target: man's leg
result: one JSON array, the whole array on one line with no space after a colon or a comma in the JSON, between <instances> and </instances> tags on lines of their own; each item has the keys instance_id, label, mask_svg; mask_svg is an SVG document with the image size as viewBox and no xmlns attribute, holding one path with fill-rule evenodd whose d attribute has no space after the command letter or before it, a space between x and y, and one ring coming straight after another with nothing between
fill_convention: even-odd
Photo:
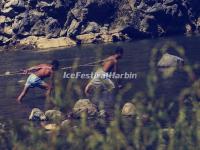
<instances>
[{"instance_id":1,"label":"man's leg","mask_svg":"<svg viewBox=\"0 0 200 150\"><path fill-rule=\"evenodd\" d=\"M20 103L21 103L21 101L28 91L29 90L29 86L27 86L25 85L23 90L19 96L18 95L17 102Z\"/></svg>"},{"instance_id":2,"label":"man's leg","mask_svg":"<svg viewBox=\"0 0 200 150\"><path fill-rule=\"evenodd\" d=\"M52 87L48 84L46 82L42 82L40 86L42 86L40 87L46 90L46 92L45 96L48 97L50 96L51 91Z\"/></svg>"},{"instance_id":3,"label":"man's leg","mask_svg":"<svg viewBox=\"0 0 200 150\"><path fill-rule=\"evenodd\" d=\"M89 96L91 94L92 90L92 86L93 86L91 82L89 82L85 88L84 93L85 91L86 96Z\"/></svg>"},{"instance_id":4,"label":"man's leg","mask_svg":"<svg viewBox=\"0 0 200 150\"><path fill-rule=\"evenodd\" d=\"M111 79L105 79L103 82L105 89L106 90L110 92L111 91L115 88L115 85Z\"/></svg>"}]
</instances>

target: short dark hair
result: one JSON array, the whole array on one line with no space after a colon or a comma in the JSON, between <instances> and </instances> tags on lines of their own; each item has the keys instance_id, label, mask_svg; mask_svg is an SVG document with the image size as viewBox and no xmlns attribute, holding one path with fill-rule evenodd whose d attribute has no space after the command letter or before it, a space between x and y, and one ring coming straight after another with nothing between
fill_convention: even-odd
<instances>
[{"instance_id":1,"label":"short dark hair","mask_svg":"<svg viewBox=\"0 0 200 150\"><path fill-rule=\"evenodd\" d=\"M124 51L125 50L121 47L117 47L115 51L115 54L118 54L123 55Z\"/></svg>"},{"instance_id":2,"label":"short dark hair","mask_svg":"<svg viewBox=\"0 0 200 150\"><path fill-rule=\"evenodd\" d=\"M53 60L51 63L52 67L53 65L53 70L58 70L60 64L58 60Z\"/></svg>"}]
</instances>

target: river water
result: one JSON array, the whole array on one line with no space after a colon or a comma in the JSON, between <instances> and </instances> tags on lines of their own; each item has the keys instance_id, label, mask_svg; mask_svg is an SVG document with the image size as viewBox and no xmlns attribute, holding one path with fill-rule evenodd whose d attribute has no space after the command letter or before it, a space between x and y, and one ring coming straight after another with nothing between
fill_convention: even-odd
<instances>
[{"instance_id":1,"label":"river water","mask_svg":"<svg viewBox=\"0 0 200 150\"><path fill-rule=\"evenodd\" d=\"M178 45L183 47L186 51L186 56L190 64L199 63L200 53L200 36L195 36L189 37L181 36L179 37L163 38L147 40L142 40L130 42L123 42L107 44L93 44L74 47L70 48L66 48L43 51L34 51L28 50L18 51L0 52L0 75L8 71L18 71L18 70L42 63L50 63L52 59L58 59L61 63L61 67L70 66L74 63L75 59L79 64L83 64L95 61L99 59L103 59L112 53L116 46L120 46L125 49L125 53L123 58L120 62L120 72L130 72L137 73L137 79L122 80L122 84L125 85L128 83L132 85L132 88L124 96L121 100L121 103L131 100L134 96L135 93L146 90L145 80L149 70L149 64L151 52L153 48L161 49L166 43L174 43ZM28 116L30 112L33 107L38 107L44 110L45 109L44 104L45 102L44 91L37 89L31 89L27 95L24 99L22 104L17 104L16 98L23 87L23 80L26 80L27 76L18 75L13 76L6 76L0 77L0 117L11 119L23 119L27 120ZM74 102L80 98L86 98L82 92L88 80L78 80L79 88L77 88L77 84L73 84L70 88L65 85L68 81L62 78L63 74L63 71L59 71L57 77L57 81L62 84L56 84L57 88L63 91L59 96L64 99L62 100L59 105L62 106L62 101L65 105L69 103L67 103L67 96L73 92L71 91L80 91L74 93L72 97ZM168 82L166 85L167 89L163 89L166 93L170 93L177 92L177 89L184 86L186 80L180 76L179 76L173 80L175 86L171 86ZM92 71L92 67L84 67L77 70L84 73L88 73ZM65 109L70 109L72 104L69 106ZM114 105L115 101L112 101L112 105ZM178 82L175 81L178 77ZM64 106L62 109L65 110Z\"/></svg>"}]
</instances>

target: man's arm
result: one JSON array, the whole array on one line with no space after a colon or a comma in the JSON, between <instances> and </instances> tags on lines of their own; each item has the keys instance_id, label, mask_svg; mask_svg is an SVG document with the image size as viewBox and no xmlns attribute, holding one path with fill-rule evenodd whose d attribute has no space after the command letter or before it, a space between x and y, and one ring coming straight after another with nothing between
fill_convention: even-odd
<instances>
[{"instance_id":1,"label":"man's arm","mask_svg":"<svg viewBox=\"0 0 200 150\"><path fill-rule=\"evenodd\" d=\"M42 69L42 66L38 65L39 66L34 66L29 68L23 71L27 74L31 72L34 72L39 70Z\"/></svg>"}]
</instances>

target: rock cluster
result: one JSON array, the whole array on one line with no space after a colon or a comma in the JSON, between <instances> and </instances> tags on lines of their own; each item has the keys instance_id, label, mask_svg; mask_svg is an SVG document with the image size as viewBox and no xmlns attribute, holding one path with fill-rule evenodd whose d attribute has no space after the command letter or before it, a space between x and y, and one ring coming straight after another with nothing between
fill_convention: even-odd
<instances>
[{"instance_id":1,"label":"rock cluster","mask_svg":"<svg viewBox=\"0 0 200 150\"><path fill-rule=\"evenodd\" d=\"M32 44L36 47L41 48L47 48L65 46L72 46L79 43L110 42L129 39L160 36L178 33L193 32L199 32L200 28L200 0L121 0L78 0L74 1L62 0L7 0L1 0L0 7L0 45ZM29 40L34 38L33 43ZM44 44L46 41L48 44Z\"/></svg>"},{"instance_id":2,"label":"rock cluster","mask_svg":"<svg viewBox=\"0 0 200 150\"><path fill-rule=\"evenodd\" d=\"M83 113L87 115L87 118L105 118L109 116L105 110L99 110L97 106L94 104L88 99L81 99L77 101L74 106L71 113L70 112L70 117L67 115L65 115L69 117L67 118L81 118ZM29 117L29 120L36 121L47 121L45 120L56 122L60 122L64 120L65 118L65 116L61 111L57 110L48 110L44 112L38 108L33 108Z\"/></svg>"}]
</instances>

